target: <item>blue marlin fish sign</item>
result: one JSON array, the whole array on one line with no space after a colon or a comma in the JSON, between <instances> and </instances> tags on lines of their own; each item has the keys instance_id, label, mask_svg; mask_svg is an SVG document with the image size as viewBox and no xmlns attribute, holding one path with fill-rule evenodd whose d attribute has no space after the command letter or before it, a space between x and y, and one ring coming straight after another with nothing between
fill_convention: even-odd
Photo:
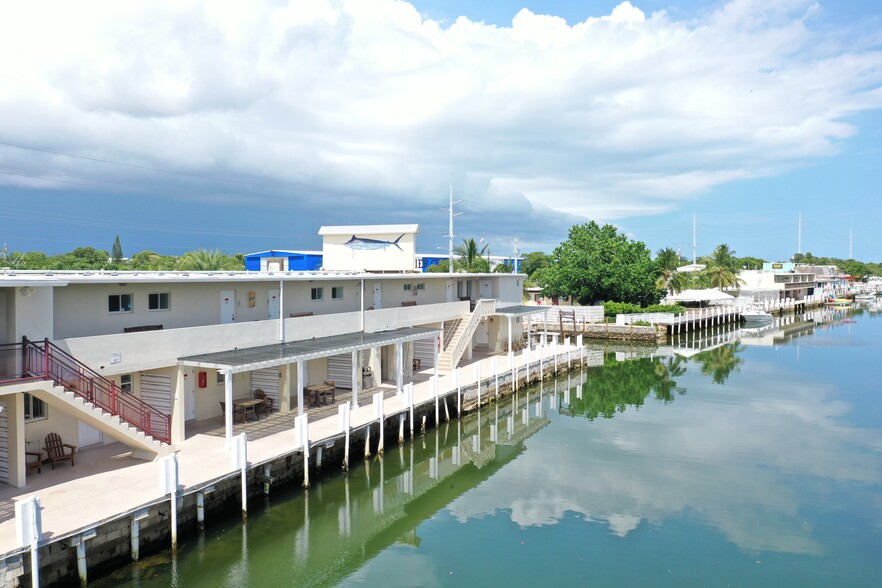
<instances>
[{"instance_id":1,"label":"blue marlin fish sign","mask_svg":"<svg viewBox=\"0 0 882 588\"><path fill-rule=\"evenodd\" d=\"M393 241L380 240L367 238L358 237L354 235L344 245L354 250L373 250L384 249L392 245L403 251L398 244L400 240L404 235L403 234Z\"/></svg>"}]
</instances>

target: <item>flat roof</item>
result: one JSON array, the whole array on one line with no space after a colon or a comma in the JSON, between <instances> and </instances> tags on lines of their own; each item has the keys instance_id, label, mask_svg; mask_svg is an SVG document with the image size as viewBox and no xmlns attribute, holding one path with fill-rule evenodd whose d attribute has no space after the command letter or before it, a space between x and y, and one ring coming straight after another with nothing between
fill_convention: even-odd
<instances>
[{"instance_id":1,"label":"flat roof","mask_svg":"<svg viewBox=\"0 0 882 588\"><path fill-rule=\"evenodd\" d=\"M498 316L515 317L519 317L531 314L546 313L552 308L550 306L532 305L516 305L503 308L498 308L493 314Z\"/></svg>"},{"instance_id":2,"label":"flat roof","mask_svg":"<svg viewBox=\"0 0 882 588\"><path fill-rule=\"evenodd\" d=\"M419 224L397 224L395 225L362 225L340 226L321 226L318 233L320 235L342 235L369 234L408 233L419 233Z\"/></svg>"},{"instance_id":3,"label":"flat roof","mask_svg":"<svg viewBox=\"0 0 882 588\"><path fill-rule=\"evenodd\" d=\"M439 337L442 331L437 329L413 327L372 333L360 332L281 343L256 347L244 348L178 358L179 365L240 373L342 354L404 342Z\"/></svg>"}]
</instances>

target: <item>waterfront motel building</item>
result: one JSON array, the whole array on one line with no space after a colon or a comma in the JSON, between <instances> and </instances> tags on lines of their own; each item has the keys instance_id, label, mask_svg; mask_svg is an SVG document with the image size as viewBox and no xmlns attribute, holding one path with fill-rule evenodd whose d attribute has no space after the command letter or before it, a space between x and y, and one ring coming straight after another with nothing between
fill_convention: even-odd
<instances>
[{"instance_id":1,"label":"waterfront motel building","mask_svg":"<svg viewBox=\"0 0 882 588\"><path fill-rule=\"evenodd\" d=\"M287 257L265 258L258 271L178 272L0 271L0 395L0 481L21 488L50 431L80 448L120 442L132 448L132 455L151 460L172 450L193 423L221 417L225 398L250 398L255 389L264 390L279 411L305 411L303 387L335 380L338 400L357 402L357 391L411 376L413 368L450 370L460 358L443 359L457 337L470 337L462 357L470 357L473 350L504 351L510 337L523 338L521 321L491 312L469 333L451 327L467 320L480 301L491 301L494 309L514 308L522 303L523 274L420 273L416 255L417 225L322 227L322 267L308 271L290 270ZM206 357L245 356L252 352L257 359L237 363L246 369L212 369ZM310 350L294 357L284 353L285 344ZM83 401L83 394L106 406L102 411Z\"/></svg>"}]
</instances>

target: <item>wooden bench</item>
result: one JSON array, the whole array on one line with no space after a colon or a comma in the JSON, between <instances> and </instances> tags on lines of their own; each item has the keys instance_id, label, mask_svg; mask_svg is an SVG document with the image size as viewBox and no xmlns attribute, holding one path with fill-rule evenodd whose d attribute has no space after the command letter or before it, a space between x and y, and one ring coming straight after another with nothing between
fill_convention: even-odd
<instances>
[{"instance_id":1,"label":"wooden bench","mask_svg":"<svg viewBox=\"0 0 882 588\"><path fill-rule=\"evenodd\" d=\"M159 324L157 325L146 325L130 327L124 327L124 333L130 333L150 331L163 330L163 324Z\"/></svg>"},{"instance_id":2,"label":"wooden bench","mask_svg":"<svg viewBox=\"0 0 882 588\"><path fill-rule=\"evenodd\" d=\"M304 312L290 313L289 318L295 318L313 316L313 312L311 311L306 311L308 312Z\"/></svg>"},{"instance_id":3,"label":"wooden bench","mask_svg":"<svg viewBox=\"0 0 882 588\"><path fill-rule=\"evenodd\" d=\"M405 301L401 303L402 308L403 307L412 307L417 305L416 301Z\"/></svg>"}]
</instances>

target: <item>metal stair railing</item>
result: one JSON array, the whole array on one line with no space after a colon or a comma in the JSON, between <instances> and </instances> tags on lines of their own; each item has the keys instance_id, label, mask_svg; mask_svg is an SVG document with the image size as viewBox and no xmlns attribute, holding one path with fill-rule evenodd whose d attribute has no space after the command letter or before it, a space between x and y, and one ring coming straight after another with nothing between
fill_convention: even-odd
<instances>
[{"instance_id":1,"label":"metal stair railing","mask_svg":"<svg viewBox=\"0 0 882 588\"><path fill-rule=\"evenodd\" d=\"M466 345L469 344L481 320L496 311L496 299L482 299L477 302L474 310L471 314L467 323L451 352L450 357L450 362L451 368L455 368L466 349Z\"/></svg>"},{"instance_id":2,"label":"metal stair railing","mask_svg":"<svg viewBox=\"0 0 882 588\"><path fill-rule=\"evenodd\" d=\"M34 377L52 381L114 416L162 442L171 444L171 416L164 414L134 395L122 391L114 381L110 380L83 364L47 339L40 345L23 337L22 345L22 375L25 379Z\"/></svg>"}]
</instances>

